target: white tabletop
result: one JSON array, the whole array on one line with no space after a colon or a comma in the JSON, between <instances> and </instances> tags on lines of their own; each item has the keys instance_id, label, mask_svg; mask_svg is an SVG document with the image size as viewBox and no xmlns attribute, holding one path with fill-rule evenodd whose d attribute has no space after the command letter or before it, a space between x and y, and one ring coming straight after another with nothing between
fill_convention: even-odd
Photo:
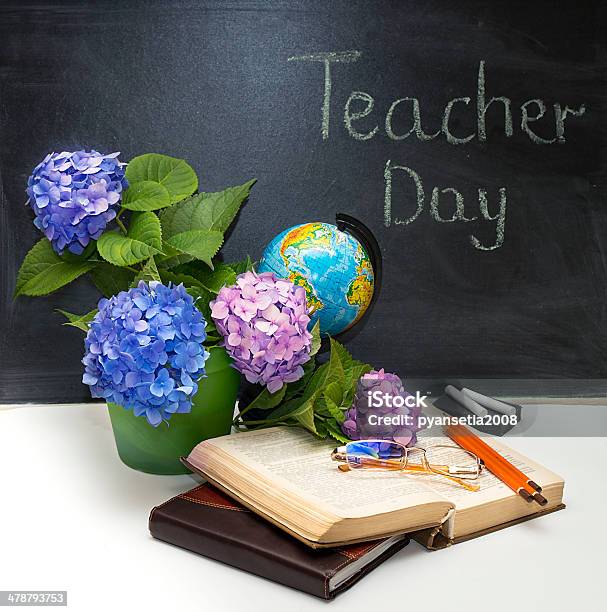
<instances>
[{"instance_id":1,"label":"white tabletop","mask_svg":"<svg viewBox=\"0 0 607 612\"><path fill-rule=\"evenodd\" d=\"M4 407L0 409L1 539L0 590L67 590L69 609L90 612L98 610L261 611L326 609L323 601L152 539L147 530L148 511L157 504L197 483L191 476L155 476L136 472L123 465L117 456L107 412L103 404ZM366 611L374 607L425 612L437 610L500 611L523 609L565 610L570 609L603 610L605 593L604 558L607 537L602 513L607 505L607 438L538 438L516 437L507 442L562 475L566 481L565 496L566 510L431 554L413 542L329 605L331 610Z\"/></svg>"}]
</instances>

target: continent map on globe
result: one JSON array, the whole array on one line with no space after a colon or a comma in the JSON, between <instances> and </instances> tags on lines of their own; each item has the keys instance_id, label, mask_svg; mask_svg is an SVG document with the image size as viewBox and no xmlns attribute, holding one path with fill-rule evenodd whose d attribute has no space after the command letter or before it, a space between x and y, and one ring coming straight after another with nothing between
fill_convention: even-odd
<instances>
[{"instance_id":1,"label":"continent map on globe","mask_svg":"<svg viewBox=\"0 0 607 612\"><path fill-rule=\"evenodd\" d=\"M361 318L371 302L374 289L374 273L370 259L361 244L351 234L341 231L335 225L319 222L312 222L291 227L275 237L265 250L258 268L259 272L274 272L277 276L288 279L306 289L308 305L311 311L311 326L319 319L322 336L335 335L349 328Z\"/></svg>"}]
</instances>

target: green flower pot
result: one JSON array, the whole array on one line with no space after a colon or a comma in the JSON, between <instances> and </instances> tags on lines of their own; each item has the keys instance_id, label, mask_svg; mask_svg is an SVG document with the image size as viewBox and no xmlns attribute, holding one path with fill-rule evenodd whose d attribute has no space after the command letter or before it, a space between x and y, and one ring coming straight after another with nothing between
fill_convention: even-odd
<instances>
[{"instance_id":1,"label":"green flower pot","mask_svg":"<svg viewBox=\"0 0 607 612\"><path fill-rule=\"evenodd\" d=\"M213 347L205 366L207 377L199 380L199 389L193 399L192 412L185 414L174 414L168 423L162 423L156 428L152 427L144 416L136 417L132 411L115 404L107 403L118 453L122 461L131 468L148 473L170 475L189 473L188 469L180 463L180 456L187 456L194 446L203 440L227 434L230 432L240 379L239 373L231 366L232 362L223 348Z\"/></svg>"}]
</instances>

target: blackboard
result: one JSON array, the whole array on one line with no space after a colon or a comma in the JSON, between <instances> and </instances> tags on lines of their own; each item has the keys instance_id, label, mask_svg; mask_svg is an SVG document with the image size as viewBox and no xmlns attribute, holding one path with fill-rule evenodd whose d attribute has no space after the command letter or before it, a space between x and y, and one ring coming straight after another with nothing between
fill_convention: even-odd
<instances>
[{"instance_id":1,"label":"blackboard","mask_svg":"<svg viewBox=\"0 0 607 612\"><path fill-rule=\"evenodd\" d=\"M526 392L602 392L607 374L607 204L605 198L607 126L607 76L606 14L600 3L405 1L146 1L32 2L21 0L0 5L0 162L1 212L0 401L78 401L88 399L88 389L81 384L82 335L64 326L54 308L86 313L99 296L84 278L50 298L11 298L18 264L38 237L23 193L30 170L49 151L93 147L105 152L121 151L124 160L151 150L185 158L199 171L202 190L216 190L257 176L258 182L223 251L226 258L259 257L265 244L281 229L310 220L332 221L338 211L356 216L374 231L383 253L384 280L381 295L367 321L342 337L356 356L406 377L438 380L470 378L498 380L511 392L524 380ZM500 97L479 118L479 87L484 86L484 102ZM414 177L424 190L423 210L413 219L418 206ZM449 139L441 129L450 99ZM500 228L500 192L504 197L505 224ZM411 133L416 102L421 123ZM455 191L462 195L464 207L457 212ZM505 104L509 104L513 121L507 122ZM391 198L387 207L386 188L390 178ZM434 187L439 199L430 207Z\"/></svg>"}]
</instances>

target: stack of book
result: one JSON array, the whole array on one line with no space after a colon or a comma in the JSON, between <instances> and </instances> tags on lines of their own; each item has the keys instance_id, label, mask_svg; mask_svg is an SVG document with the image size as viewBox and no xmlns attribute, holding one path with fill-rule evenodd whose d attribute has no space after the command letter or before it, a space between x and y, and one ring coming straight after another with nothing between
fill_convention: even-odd
<instances>
[{"instance_id":1,"label":"stack of book","mask_svg":"<svg viewBox=\"0 0 607 612\"><path fill-rule=\"evenodd\" d=\"M207 482L156 507L151 511L149 526L154 537L325 599L331 599L406 545L410 537L429 549L439 549L562 508L563 478L493 439L488 442L500 454L539 483L547 503L542 507L527 502L486 469L479 478L480 491L469 491L436 476L374 471L340 472L331 458L332 443L314 438L306 431L285 427L252 431L208 440L197 445L183 461L195 472L203 476ZM418 445L452 444L448 438L425 432Z\"/></svg>"}]
</instances>

